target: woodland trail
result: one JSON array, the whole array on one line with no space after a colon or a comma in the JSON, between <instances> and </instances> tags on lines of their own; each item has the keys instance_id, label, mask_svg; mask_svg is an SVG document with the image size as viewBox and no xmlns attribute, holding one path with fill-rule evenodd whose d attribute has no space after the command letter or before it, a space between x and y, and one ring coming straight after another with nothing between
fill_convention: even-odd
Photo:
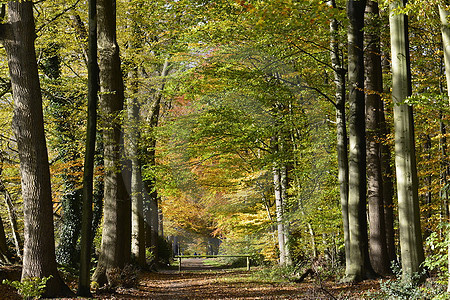
<instances>
[{"instance_id":1,"label":"woodland trail","mask_svg":"<svg viewBox=\"0 0 450 300\"><path fill-rule=\"evenodd\" d=\"M252 271L247 271L242 268L236 269L224 269L209 266L204 264L204 259L183 259L183 268L181 272L177 270L166 270L154 273L146 272L141 274L138 287L130 289L119 289L113 294L96 294L95 299L197 299L345 299L359 299L362 292L376 286L376 282L368 282L357 285L339 285L329 282L320 286L316 281L308 280L302 283L262 283L252 276Z\"/></svg>"},{"instance_id":2,"label":"woodland trail","mask_svg":"<svg viewBox=\"0 0 450 300\"><path fill-rule=\"evenodd\" d=\"M351 285L337 283L333 281L326 281L320 284L316 278L307 278L303 283L272 283L267 280L262 280L261 275L255 276L258 271L255 267L248 271L244 268L224 268L207 265L204 259L197 258L183 260L181 273L177 268L155 272L140 272L138 286L131 288L118 288L114 291L97 291L92 299L168 299L172 300L199 299L361 299L364 292L371 289L379 289L378 280L373 280ZM20 280L20 266L0 267L0 277L15 280ZM22 299L12 287L0 283L0 299L17 300ZM76 290L76 280L71 283L72 290ZM75 299L87 299L85 298L71 298Z\"/></svg>"}]
</instances>

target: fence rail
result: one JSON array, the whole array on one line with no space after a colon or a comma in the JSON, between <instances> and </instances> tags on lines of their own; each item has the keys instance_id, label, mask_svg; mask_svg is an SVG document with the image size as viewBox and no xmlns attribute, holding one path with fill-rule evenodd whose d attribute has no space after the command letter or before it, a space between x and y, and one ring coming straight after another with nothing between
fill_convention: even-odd
<instances>
[{"instance_id":1,"label":"fence rail","mask_svg":"<svg viewBox=\"0 0 450 300\"><path fill-rule=\"evenodd\" d=\"M250 269L250 259L251 255L177 255L173 257L178 260L179 263L178 270L181 271L182 261L183 258L216 258L233 257L240 258L244 257L246 258L247 266L247 271L251 270Z\"/></svg>"}]
</instances>

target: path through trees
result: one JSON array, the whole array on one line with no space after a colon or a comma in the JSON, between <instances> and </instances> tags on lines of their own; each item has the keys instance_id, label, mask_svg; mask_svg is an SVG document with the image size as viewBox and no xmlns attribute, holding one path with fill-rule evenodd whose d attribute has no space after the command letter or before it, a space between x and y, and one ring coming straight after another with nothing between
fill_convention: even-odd
<instances>
[{"instance_id":1,"label":"path through trees","mask_svg":"<svg viewBox=\"0 0 450 300\"><path fill-rule=\"evenodd\" d=\"M162 271L155 273L142 273L137 287L130 289L120 289L114 294L96 294L96 299L108 299L112 296L118 299L238 299L332 299L331 295L337 298L341 295L358 295L371 288L378 288L377 281L367 281L361 284L354 285L338 284L328 281L320 285L317 280L308 278L303 283L281 282L270 282L264 281L257 275L260 270L256 269L249 272L242 268L227 269L222 266L212 266L208 264L210 259L194 258L183 260L183 271L179 273L176 269Z\"/></svg>"}]
</instances>

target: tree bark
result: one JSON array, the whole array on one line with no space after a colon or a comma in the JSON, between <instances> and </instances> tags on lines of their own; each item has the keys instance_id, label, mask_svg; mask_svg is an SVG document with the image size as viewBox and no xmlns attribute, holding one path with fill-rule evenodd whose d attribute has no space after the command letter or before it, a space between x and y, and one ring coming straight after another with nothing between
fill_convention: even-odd
<instances>
[{"instance_id":1,"label":"tree bark","mask_svg":"<svg viewBox=\"0 0 450 300\"><path fill-rule=\"evenodd\" d=\"M279 254L279 265L287 265L288 261L287 260L285 233L283 214L283 206L281 192L281 183L280 177L281 177L279 168L274 164L273 171L274 191L275 199L276 215L277 231Z\"/></svg>"},{"instance_id":2,"label":"tree bark","mask_svg":"<svg viewBox=\"0 0 450 300\"><path fill-rule=\"evenodd\" d=\"M97 0L99 65L100 73L100 109L103 127L104 159L104 216L101 248L98 265L94 274L94 281L101 285L106 284L108 270L115 268L123 268L125 263L130 259L126 249L130 243L127 239L127 224L129 220L127 203L129 198L125 195L125 187L122 175L122 161L121 156L123 149L122 129L120 119L120 114L123 108L124 98L124 90L119 53L119 47L116 40L115 0Z\"/></svg>"},{"instance_id":3,"label":"tree bark","mask_svg":"<svg viewBox=\"0 0 450 300\"><path fill-rule=\"evenodd\" d=\"M349 19L348 38L348 51L349 109L349 198L348 202L350 239L350 266L345 280L352 281L358 281L367 278L371 274L371 269L368 252L368 244L366 210L366 155L365 132L365 113L364 80L363 39L364 13L366 1L349 0L347 3L347 14Z\"/></svg>"},{"instance_id":4,"label":"tree bark","mask_svg":"<svg viewBox=\"0 0 450 300\"><path fill-rule=\"evenodd\" d=\"M4 264L8 264L12 262L10 261L9 257L9 250L8 248L6 236L3 223L3 221L0 217L0 263Z\"/></svg>"},{"instance_id":5,"label":"tree bark","mask_svg":"<svg viewBox=\"0 0 450 300\"><path fill-rule=\"evenodd\" d=\"M383 90L381 61L380 40L380 20L378 6L377 2L371 0L367 1L365 21L366 25L369 29L365 36L366 38L366 51L365 68L366 78L365 83L366 97L367 166L368 212L369 210L369 248L370 260L375 272L381 275L386 275L390 273L390 269L385 234L384 202L383 197L383 182L381 164L381 144L382 138L380 130L381 126L380 114L383 112L383 105L381 97Z\"/></svg>"},{"instance_id":6,"label":"tree bark","mask_svg":"<svg viewBox=\"0 0 450 300\"><path fill-rule=\"evenodd\" d=\"M128 124L129 128L128 135L128 155L131 161L131 183L130 190L132 206L132 254L138 265L144 267L146 263L145 250L145 237L142 185L141 167L139 157L139 139L140 141L139 126L140 119L139 116L140 110L136 98L133 94L128 100L127 110L128 112ZM135 80L135 71L132 71L130 75L131 80ZM136 87L132 93L136 93L137 89ZM133 82L131 86L135 86Z\"/></svg>"},{"instance_id":7,"label":"tree bark","mask_svg":"<svg viewBox=\"0 0 450 300\"><path fill-rule=\"evenodd\" d=\"M450 101L450 25L449 21L450 13L447 8L443 5L439 5L439 10L441 25L441 30L443 45L443 50L445 71L447 86L447 93L448 101ZM447 288L447 292L450 292L450 244L448 247L448 272L449 272ZM450 212L450 205L447 201L446 211ZM448 5L448 1L443 1L446 7ZM445 150L443 150L443 151L445 155ZM448 234L450 235L450 231Z\"/></svg>"},{"instance_id":8,"label":"tree bark","mask_svg":"<svg viewBox=\"0 0 450 300\"><path fill-rule=\"evenodd\" d=\"M153 255L153 260L158 262L158 228L159 224L158 201L158 193L156 187L156 178L152 176L151 178L146 179L143 183L145 190L145 219L146 247L149 248ZM152 136L149 142L147 153L147 161L150 167L152 168L156 166L156 139ZM157 126L159 117L160 105L160 99L157 97L150 121L150 127L154 130Z\"/></svg>"},{"instance_id":9,"label":"tree bark","mask_svg":"<svg viewBox=\"0 0 450 300\"><path fill-rule=\"evenodd\" d=\"M0 178L0 192L3 193L7 209L13 237L17 257L21 259L22 257L22 251L23 245L22 240L19 233L17 222L17 217L13 202L11 196L6 188L6 187L2 180ZM1 168L0 170L0 176L1 174Z\"/></svg>"},{"instance_id":10,"label":"tree bark","mask_svg":"<svg viewBox=\"0 0 450 300\"><path fill-rule=\"evenodd\" d=\"M393 262L397 262L397 258L395 242L394 219L394 185L393 180L394 176L391 164L392 157L391 156L391 149L390 145L386 142L382 143L382 158L381 160L382 164L383 186L384 213L385 221L385 234L388 256L390 264ZM381 130L383 134L382 140L386 141L388 136L390 132L388 128L386 123L384 110L380 112L381 126Z\"/></svg>"},{"instance_id":11,"label":"tree bark","mask_svg":"<svg viewBox=\"0 0 450 300\"><path fill-rule=\"evenodd\" d=\"M42 99L34 46L35 32L33 13L33 3L29 1L10 1L8 5L9 23L5 25L4 45L7 54L14 104L13 128L17 142L20 161L20 171L22 182L22 190L24 213L24 246L22 279L33 277L52 277L47 283L44 297L68 296L73 294L61 278L57 270L55 248L52 199L48 158L44 129L42 106Z\"/></svg>"},{"instance_id":12,"label":"tree bark","mask_svg":"<svg viewBox=\"0 0 450 300\"><path fill-rule=\"evenodd\" d=\"M82 225L81 234L80 272L77 295L91 297L90 286L90 281L91 255L94 232L92 226L93 218L92 203L93 205L94 182L95 149L97 130L97 109L99 85L99 73L97 59L97 19L96 0L89 0L89 28L87 57L88 67L88 115L84 164L83 183Z\"/></svg>"},{"instance_id":13,"label":"tree bark","mask_svg":"<svg viewBox=\"0 0 450 300\"><path fill-rule=\"evenodd\" d=\"M338 36L339 24L338 19L332 19L330 22L330 36L331 60L334 73L334 81L336 89L335 96L336 100L335 104L336 108L337 146L338 168L338 178L340 189L340 199L343 222L343 229L345 253L345 258L346 274L349 274L350 260L350 248L348 212L348 181L349 177L348 164L348 147L345 111L346 89L346 78L345 76L347 71L339 54L340 53ZM334 0L327 2L330 6L336 9L337 8Z\"/></svg>"},{"instance_id":14,"label":"tree bark","mask_svg":"<svg viewBox=\"0 0 450 300\"><path fill-rule=\"evenodd\" d=\"M145 202L144 202L146 242L146 246L152 251L154 260L158 261L158 232L159 224L158 193L156 187L156 178L153 176L143 181ZM156 145L157 141L154 135L154 131L158 125L160 112L160 106L162 98L162 92L165 86L165 78L169 70L169 60L166 59L162 67L161 73L162 83L159 91L155 94L154 103L152 103L147 121L149 126L152 130L148 145L150 145L144 150L147 158L146 162L150 168L154 168L156 165Z\"/></svg>"},{"instance_id":15,"label":"tree bark","mask_svg":"<svg viewBox=\"0 0 450 300\"><path fill-rule=\"evenodd\" d=\"M289 251L288 246L288 229L286 225L285 214L285 208L284 208L286 199L285 198L286 180L282 178L286 176L284 173L286 169L283 165L282 167L283 162L275 161L273 164L273 177L274 191L276 214L277 235L279 252L280 257L279 260L279 264L282 266L290 265L292 262ZM272 139L273 146L273 150L274 154L279 154L279 150L283 148L279 145L280 141L279 137L274 136Z\"/></svg>"},{"instance_id":16,"label":"tree bark","mask_svg":"<svg viewBox=\"0 0 450 300\"><path fill-rule=\"evenodd\" d=\"M449 19L450 13L447 8L442 5L439 5L439 12L441 24L441 31L443 46L444 63L447 86L447 91L449 98L450 102L450 28ZM448 1L444 1L446 6Z\"/></svg>"},{"instance_id":17,"label":"tree bark","mask_svg":"<svg viewBox=\"0 0 450 300\"><path fill-rule=\"evenodd\" d=\"M405 2L396 0L390 4L390 27L392 62L392 94L394 105L395 153L395 159L397 182L400 240L401 256L403 275L403 279L409 279L415 273L420 272L420 264L424 261L424 256L421 231L418 190L418 183L415 152L414 137L414 125L412 107L404 103L404 100L411 95L411 80L407 15L395 13L395 10L404 6Z\"/></svg>"},{"instance_id":18,"label":"tree bark","mask_svg":"<svg viewBox=\"0 0 450 300\"><path fill-rule=\"evenodd\" d=\"M287 198L288 200L287 192L289 184L288 183L288 173L285 161L280 168L280 182L281 192L282 206L283 220L284 230L283 232L285 245L286 265L292 265L292 259L291 252L289 247L290 241L289 243L290 236L289 235L290 228L289 223L286 219L287 210L286 208Z\"/></svg>"}]
</instances>

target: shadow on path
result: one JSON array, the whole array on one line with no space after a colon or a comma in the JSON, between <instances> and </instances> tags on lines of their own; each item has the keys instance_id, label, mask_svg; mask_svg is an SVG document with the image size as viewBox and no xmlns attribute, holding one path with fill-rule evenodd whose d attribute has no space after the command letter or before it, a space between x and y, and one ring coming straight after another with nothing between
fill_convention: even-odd
<instances>
[{"instance_id":1,"label":"shadow on path","mask_svg":"<svg viewBox=\"0 0 450 300\"><path fill-rule=\"evenodd\" d=\"M324 284L323 289L319 287L312 281L306 281L300 284L290 283L272 283L253 275L256 270L247 271L242 268L229 268L222 266L212 266L207 264L208 260L200 258L182 260L182 269L180 273L177 267L157 272L144 272L140 274L139 284L136 288L126 289L117 289L115 293L94 295L96 299L213 299L337 299L344 294L353 296L355 292L358 296L344 299L360 299L361 290L366 290L378 284L374 282L366 286L337 285L333 282ZM329 297L332 293L336 297Z\"/></svg>"}]
</instances>

